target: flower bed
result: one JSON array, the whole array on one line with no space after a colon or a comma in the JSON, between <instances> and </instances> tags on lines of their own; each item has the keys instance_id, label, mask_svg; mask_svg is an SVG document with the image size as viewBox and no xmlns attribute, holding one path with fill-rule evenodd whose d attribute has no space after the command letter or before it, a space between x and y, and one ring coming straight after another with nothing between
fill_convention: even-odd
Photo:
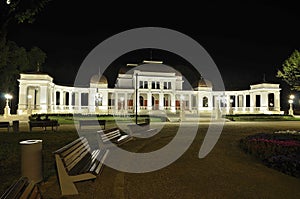
<instances>
[{"instance_id":1,"label":"flower bed","mask_svg":"<svg viewBox=\"0 0 300 199\"><path fill-rule=\"evenodd\" d=\"M245 138L240 140L240 146L245 152L253 155L259 158L263 163L269 167L276 169L284 173L300 178L300 138L299 134L294 132L290 133L292 131L287 131L285 132L281 131L280 133L276 132L272 134L261 133L249 136Z\"/></svg>"}]
</instances>

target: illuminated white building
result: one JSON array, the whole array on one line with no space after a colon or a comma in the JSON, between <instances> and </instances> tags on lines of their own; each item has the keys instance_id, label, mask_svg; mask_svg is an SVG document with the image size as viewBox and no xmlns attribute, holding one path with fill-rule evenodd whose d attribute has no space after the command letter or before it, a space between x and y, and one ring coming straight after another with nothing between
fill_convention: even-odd
<instances>
[{"instance_id":1,"label":"illuminated white building","mask_svg":"<svg viewBox=\"0 0 300 199\"><path fill-rule=\"evenodd\" d=\"M196 113L194 114L209 113L218 110L223 114L283 114L280 110L280 91L279 84L264 83L251 85L249 90L231 91L215 91L211 82L202 79L192 89L184 89L184 80L182 76L179 72L174 70L162 71L152 71L148 69L134 68L125 72L121 69L118 75L114 88L109 88L106 77L97 75L92 76L90 80L90 86L87 88L57 85L53 83L53 78L46 74L20 74L19 85L19 95L18 114L51 113L72 113L95 114L134 114L136 110L140 114L155 114L156 112L165 111L168 113L175 113L183 109L187 113Z\"/></svg>"}]
</instances>

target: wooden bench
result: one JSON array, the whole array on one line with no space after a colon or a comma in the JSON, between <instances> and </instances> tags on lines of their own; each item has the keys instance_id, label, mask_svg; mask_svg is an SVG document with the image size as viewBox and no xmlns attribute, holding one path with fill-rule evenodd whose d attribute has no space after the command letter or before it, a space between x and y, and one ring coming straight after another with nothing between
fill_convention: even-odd
<instances>
[{"instance_id":1,"label":"wooden bench","mask_svg":"<svg viewBox=\"0 0 300 199\"><path fill-rule=\"evenodd\" d=\"M119 146L133 139L133 137L123 132L121 132L119 128L114 128L106 130L101 130L97 131L100 137L100 143L101 147L105 147L106 148L115 146Z\"/></svg>"},{"instance_id":2,"label":"wooden bench","mask_svg":"<svg viewBox=\"0 0 300 199\"><path fill-rule=\"evenodd\" d=\"M140 134L156 133L158 130L155 128L150 128L150 124L147 122L143 123L135 124L128 124L127 126L129 129L131 135Z\"/></svg>"},{"instance_id":3,"label":"wooden bench","mask_svg":"<svg viewBox=\"0 0 300 199\"><path fill-rule=\"evenodd\" d=\"M44 128L44 131L48 130L47 129L47 127L51 127L52 132L53 131L55 126L55 131L57 131L59 124L57 120L44 120L38 121L32 120L30 121L29 122L29 128L31 133L33 127L40 127Z\"/></svg>"},{"instance_id":4,"label":"wooden bench","mask_svg":"<svg viewBox=\"0 0 300 199\"><path fill-rule=\"evenodd\" d=\"M105 130L106 120L79 120L79 129L82 129L83 126L98 126L103 125L103 127Z\"/></svg>"},{"instance_id":5,"label":"wooden bench","mask_svg":"<svg viewBox=\"0 0 300 199\"><path fill-rule=\"evenodd\" d=\"M8 133L10 129L10 123L8 122L0 122L0 128L7 128Z\"/></svg>"},{"instance_id":6,"label":"wooden bench","mask_svg":"<svg viewBox=\"0 0 300 199\"><path fill-rule=\"evenodd\" d=\"M87 138L81 137L54 152L59 181L62 195L74 195L79 193L74 183L77 182L86 180L95 179L101 171L103 167L103 162L107 156L109 150L104 148L92 150L89 144Z\"/></svg>"},{"instance_id":7,"label":"wooden bench","mask_svg":"<svg viewBox=\"0 0 300 199\"><path fill-rule=\"evenodd\" d=\"M1 197L1 199L28 199L26 198L35 199L41 199L42 197L41 191L40 190L37 184L30 180L26 177L21 177L10 186L4 193Z\"/></svg>"}]
</instances>

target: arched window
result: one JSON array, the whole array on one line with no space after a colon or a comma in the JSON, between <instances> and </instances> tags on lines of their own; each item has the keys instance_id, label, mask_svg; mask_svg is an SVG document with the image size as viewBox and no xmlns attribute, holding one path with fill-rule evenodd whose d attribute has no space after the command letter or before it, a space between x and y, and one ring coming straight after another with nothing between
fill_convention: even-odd
<instances>
[{"instance_id":1,"label":"arched window","mask_svg":"<svg viewBox=\"0 0 300 199\"><path fill-rule=\"evenodd\" d=\"M274 93L269 93L268 96L268 107L274 107L274 100L275 96L274 98Z\"/></svg>"},{"instance_id":2,"label":"arched window","mask_svg":"<svg viewBox=\"0 0 300 199\"><path fill-rule=\"evenodd\" d=\"M208 98L207 97L203 97L203 107L208 107Z\"/></svg>"},{"instance_id":3,"label":"arched window","mask_svg":"<svg viewBox=\"0 0 300 199\"><path fill-rule=\"evenodd\" d=\"M144 106L144 99L141 95L139 98L140 106Z\"/></svg>"}]
</instances>

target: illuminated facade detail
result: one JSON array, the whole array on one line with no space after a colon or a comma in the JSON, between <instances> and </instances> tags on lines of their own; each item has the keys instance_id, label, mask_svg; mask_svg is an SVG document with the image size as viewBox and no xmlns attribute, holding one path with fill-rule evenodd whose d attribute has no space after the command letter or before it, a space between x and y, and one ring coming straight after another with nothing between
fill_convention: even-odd
<instances>
[{"instance_id":1,"label":"illuminated facade detail","mask_svg":"<svg viewBox=\"0 0 300 199\"><path fill-rule=\"evenodd\" d=\"M19 80L19 95L18 114L51 113L73 113L96 114L133 114L136 110L140 114L153 114L165 111L168 113L174 113L182 111L195 114L208 113L218 110L223 114L283 114L280 110L280 91L279 84L264 83L251 85L249 90L231 91L214 91L211 82L201 79L193 89L187 90L183 88L183 78L181 74L177 72L161 72L145 71L136 69L131 71L131 73L119 74L114 88L108 88L108 80L103 76L95 75L90 78L90 86L86 88L72 87L57 85L53 83L53 78L46 74L21 74Z\"/></svg>"}]
</instances>

